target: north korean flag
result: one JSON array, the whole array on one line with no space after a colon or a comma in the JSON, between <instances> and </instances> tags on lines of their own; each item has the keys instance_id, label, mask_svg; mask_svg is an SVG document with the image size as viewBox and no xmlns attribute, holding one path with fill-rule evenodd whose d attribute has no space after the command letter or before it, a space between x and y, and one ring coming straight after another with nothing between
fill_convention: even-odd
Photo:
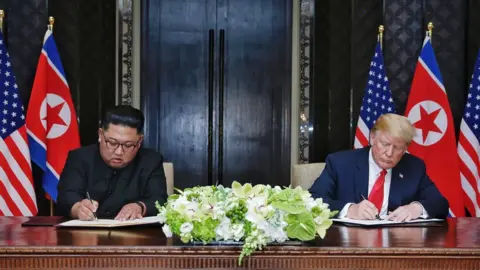
<instances>
[{"instance_id":1,"label":"north korean flag","mask_svg":"<svg viewBox=\"0 0 480 270\"><path fill-rule=\"evenodd\" d=\"M38 64L28 108L26 122L29 145L32 161L36 164L44 171L43 180L43 186L46 193L55 201L57 197L57 186L60 175L64 167L69 151L80 146L79 134L76 113L73 104L69 88L57 48L51 30L49 29L45 33L44 41Z\"/></svg>"}]
</instances>

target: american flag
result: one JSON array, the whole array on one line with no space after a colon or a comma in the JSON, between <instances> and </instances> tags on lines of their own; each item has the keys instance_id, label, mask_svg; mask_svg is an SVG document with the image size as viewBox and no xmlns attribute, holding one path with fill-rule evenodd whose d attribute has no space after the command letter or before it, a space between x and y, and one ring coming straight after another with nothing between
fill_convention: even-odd
<instances>
[{"instance_id":1,"label":"american flag","mask_svg":"<svg viewBox=\"0 0 480 270\"><path fill-rule=\"evenodd\" d=\"M375 53L371 61L367 85L365 91L358 121L357 126L354 143L354 148L358 149L369 145L369 138L370 130L373 126L380 115L387 113L394 113L395 107L392 97L391 91L388 83L388 79L385 70L384 61L380 44L378 41L375 48Z\"/></svg>"},{"instance_id":2,"label":"american flag","mask_svg":"<svg viewBox=\"0 0 480 270\"><path fill-rule=\"evenodd\" d=\"M480 51L479 51L470 84L467 100L464 111L464 115L461 122L460 131L457 149L460 159L460 173L462 188L464 192L464 200L469 213L473 216L480 217L480 179L479 174L480 166L480 145L479 141L480 135Z\"/></svg>"},{"instance_id":3,"label":"american flag","mask_svg":"<svg viewBox=\"0 0 480 270\"><path fill-rule=\"evenodd\" d=\"M9 56L4 41L3 36L0 32L0 137L0 216L33 216L37 214L37 208L30 159L25 122L24 108L21 100Z\"/></svg>"}]
</instances>

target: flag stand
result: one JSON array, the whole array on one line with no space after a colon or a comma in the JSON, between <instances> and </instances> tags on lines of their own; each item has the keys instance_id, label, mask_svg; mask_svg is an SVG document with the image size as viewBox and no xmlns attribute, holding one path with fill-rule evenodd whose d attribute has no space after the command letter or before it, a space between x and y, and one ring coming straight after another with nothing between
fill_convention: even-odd
<instances>
[{"instance_id":1,"label":"flag stand","mask_svg":"<svg viewBox=\"0 0 480 270\"><path fill-rule=\"evenodd\" d=\"M432 31L434 27L433 23L431 22L429 22L427 26L428 32L429 38L430 36L430 40L432 40Z\"/></svg>"},{"instance_id":2,"label":"flag stand","mask_svg":"<svg viewBox=\"0 0 480 270\"><path fill-rule=\"evenodd\" d=\"M381 25L379 27L379 36L380 48L383 49L383 37L384 27L385 26Z\"/></svg>"},{"instance_id":3,"label":"flag stand","mask_svg":"<svg viewBox=\"0 0 480 270\"><path fill-rule=\"evenodd\" d=\"M53 200L49 195L50 209L50 216L54 216L54 205ZM50 16L49 18L49 22L48 29L53 32L54 21L54 17Z\"/></svg>"},{"instance_id":4,"label":"flag stand","mask_svg":"<svg viewBox=\"0 0 480 270\"><path fill-rule=\"evenodd\" d=\"M3 24L4 16L5 14L3 9L1 9L0 12L0 30L3 34Z\"/></svg>"}]
</instances>

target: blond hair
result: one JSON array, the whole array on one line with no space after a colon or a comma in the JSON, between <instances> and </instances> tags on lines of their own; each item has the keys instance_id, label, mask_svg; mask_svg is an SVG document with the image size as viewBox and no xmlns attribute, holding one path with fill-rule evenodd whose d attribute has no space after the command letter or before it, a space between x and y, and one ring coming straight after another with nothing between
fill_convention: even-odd
<instances>
[{"instance_id":1,"label":"blond hair","mask_svg":"<svg viewBox=\"0 0 480 270\"><path fill-rule=\"evenodd\" d=\"M415 135L415 129L408 119L404 116L399 115L391 113L381 115L376 121L371 131L372 132L380 131L387 132L393 137L401 138L403 140L409 145Z\"/></svg>"}]
</instances>

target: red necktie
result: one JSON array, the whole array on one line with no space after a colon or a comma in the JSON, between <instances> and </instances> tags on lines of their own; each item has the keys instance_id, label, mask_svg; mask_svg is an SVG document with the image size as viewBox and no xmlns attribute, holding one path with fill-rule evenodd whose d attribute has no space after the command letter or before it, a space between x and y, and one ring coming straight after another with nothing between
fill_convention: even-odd
<instances>
[{"instance_id":1,"label":"red necktie","mask_svg":"<svg viewBox=\"0 0 480 270\"><path fill-rule=\"evenodd\" d=\"M385 176L387 172L386 169L382 170L379 176L376 180L374 185L369 195L368 200L374 204L379 212L380 213L383 202L384 196L384 188Z\"/></svg>"}]
</instances>

